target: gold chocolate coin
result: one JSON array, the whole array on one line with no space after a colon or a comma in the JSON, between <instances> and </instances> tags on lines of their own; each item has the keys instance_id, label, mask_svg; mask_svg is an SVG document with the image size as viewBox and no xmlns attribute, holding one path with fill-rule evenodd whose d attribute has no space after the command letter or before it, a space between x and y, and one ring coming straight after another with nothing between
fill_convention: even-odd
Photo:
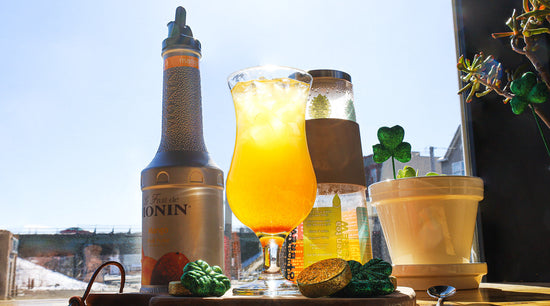
<instances>
[{"instance_id":1,"label":"gold chocolate coin","mask_svg":"<svg viewBox=\"0 0 550 306\"><path fill-rule=\"evenodd\" d=\"M347 261L339 258L332 258L319 261L307 267L298 275L297 280L298 288L303 295L307 297L317 297L328 296L344 288L352 279L352 273Z\"/></svg>"},{"instance_id":2,"label":"gold chocolate coin","mask_svg":"<svg viewBox=\"0 0 550 306\"><path fill-rule=\"evenodd\" d=\"M391 282L394 286L394 289L398 288L397 287L397 278L394 276L390 275L389 278Z\"/></svg>"},{"instance_id":3,"label":"gold chocolate coin","mask_svg":"<svg viewBox=\"0 0 550 306\"><path fill-rule=\"evenodd\" d=\"M181 281L170 281L169 284L168 290L170 295L175 296L191 296L192 294L188 289L181 284Z\"/></svg>"}]
</instances>

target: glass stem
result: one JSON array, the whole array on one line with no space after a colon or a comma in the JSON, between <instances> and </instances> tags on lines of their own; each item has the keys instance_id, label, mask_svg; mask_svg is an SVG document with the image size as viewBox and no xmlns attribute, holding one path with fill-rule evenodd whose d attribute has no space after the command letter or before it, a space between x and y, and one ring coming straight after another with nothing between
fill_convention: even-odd
<instances>
[{"instance_id":1,"label":"glass stem","mask_svg":"<svg viewBox=\"0 0 550 306\"><path fill-rule=\"evenodd\" d=\"M270 239L263 249L264 257L264 266L263 275L268 276L280 276L281 271L279 263L279 255L280 247L275 239Z\"/></svg>"}]
</instances>

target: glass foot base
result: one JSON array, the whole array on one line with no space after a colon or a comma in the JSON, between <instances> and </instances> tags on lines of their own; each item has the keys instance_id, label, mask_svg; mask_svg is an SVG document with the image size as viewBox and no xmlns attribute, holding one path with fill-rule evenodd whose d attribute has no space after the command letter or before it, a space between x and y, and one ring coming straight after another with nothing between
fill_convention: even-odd
<instances>
[{"instance_id":1,"label":"glass foot base","mask_svg":"<svg viewBox=\"0 0 550 306\"><path fill-rule=\"evenodd\" d=\"M247 284L232 289L233 295L243 295L254 296L258 295L275 296L302 296L296 284L281 277L266 277L262 276L257 280Z\"/></svg>"}]
</instances>

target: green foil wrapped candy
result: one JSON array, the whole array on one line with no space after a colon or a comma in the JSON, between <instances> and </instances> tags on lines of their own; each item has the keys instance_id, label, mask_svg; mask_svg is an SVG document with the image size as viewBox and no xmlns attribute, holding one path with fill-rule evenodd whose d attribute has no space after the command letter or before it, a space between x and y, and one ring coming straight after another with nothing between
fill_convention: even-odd
<instances>
[{"instance_id":1,"label":"green foil wrapped candy","mask_svg":"<svg viewBox=\"0 0 550 306\"><path fill-rule=\"evenodd\" d=\"M389 294L395 291L395 286L390 277L392 270L391 264L380 259L375 258L362 265L358 262L353 260L348 261L348 264L352 272L352 279L346 287L332 295L336 297L348 297L361 298Z\"/></svg>"},{"instance_id":2,"label":"green foil wrapped candy","mask_svg":"<svg viewBox=\"0 0 550 306\"><path fill-rule=\"evenodd\" d=\"M209 264L202 260L196 260L198 261L188 263L184 268L181 280L182 285L190 290L194 296L206 297L207 296L222 296L231 286L230 281L223 273L220 267L216 266L211 267Z\"/></svg>"}]
</instances>

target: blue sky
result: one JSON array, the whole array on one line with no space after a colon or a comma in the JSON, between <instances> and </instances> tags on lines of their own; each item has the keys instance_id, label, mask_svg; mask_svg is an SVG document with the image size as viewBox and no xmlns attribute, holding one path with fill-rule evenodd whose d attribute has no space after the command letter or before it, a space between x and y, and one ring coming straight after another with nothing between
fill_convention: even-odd
<instances>
[{"instance_id":1,"label":"blue sky","mask_svg":"<svg viewBox=\"0 0 550 306\"><path fill-rule=\"evenodd\" d=\"M166 24L173 19L177 5L187 9L187 22L203 45L201 68L204 133L208 151L227 175L234 143L235 123L233 105L225 79L229 74L242 68L264 64L278 64L308 70L326 68L343 70L351 75L354 86L356 113L361 132L364 155L372 153L371 145L377 143L376 130L381 126L402 125L414 150L427 154L429 146L435 146L442 155L460 122L455 43L451 2L438 0L415 1L393 0L391 6L385 1L319 1L307 0L257 1L250 0L232 1L46 1L31 0L27 1L3 1L0 5L0 188L0 228L13 229L46 227L59 229L77 225L106 227L115 226L141 226L141 209L140 172L153 158L160 141L162 86L161 42L167 35Z\"/></svg>"}]
</instances>

